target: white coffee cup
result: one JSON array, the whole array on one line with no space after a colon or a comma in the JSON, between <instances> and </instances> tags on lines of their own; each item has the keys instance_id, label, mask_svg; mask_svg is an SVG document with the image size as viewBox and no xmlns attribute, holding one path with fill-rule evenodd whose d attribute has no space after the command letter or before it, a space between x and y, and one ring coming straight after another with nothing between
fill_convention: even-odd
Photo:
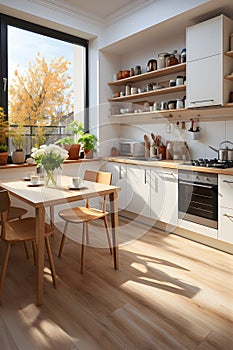
<instances>
[{"instance_id":1,"label":"white coffee cup","mask_svg":"<svg viewBox=\"0 0 233 350\"><path fill-rule=\"evenodd\" d=\"M30 180L31 178L31 183L34 185L38 184L39 180L39 176L37 175L31 175L31 176Z\"/></svg>"},{"instance_id":2,"label":"white coffee cup","mask_svg":"<svg viewBox=\"0 0 233 350\"><path fill-rule=\"evenodd\" d=\"M80 177L72 177L72 182L74 187L79 187L80 186L82 182L82 178Z\"/></svg>"},{"instance_id":3,"label":"white coffee cup","mask_svg":"<svg viewBox=\"0 0 233 350\"><path fill-rule=\"evenodd\" d=\"M31 176L35 175L35 172L31 171L29 171L25 173L25 179L31 180Z\"/></svg>"}]
</instances>

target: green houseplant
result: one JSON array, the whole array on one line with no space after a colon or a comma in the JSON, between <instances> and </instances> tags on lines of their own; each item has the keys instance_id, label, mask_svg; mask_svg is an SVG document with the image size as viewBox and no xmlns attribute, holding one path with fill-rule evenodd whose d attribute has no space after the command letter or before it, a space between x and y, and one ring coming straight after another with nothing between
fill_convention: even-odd
<instances>
[{"instance_id":1,"label":"green houseplant","mask_svg":"<svg viewBox=\"0 0 233 350\"><path fill-rule=\"evenodd\" d=\"M78 136L83 134L82 133L84 132L84 128L83 123L79 122L75 120L69 124L64 131L71 132L71 136L66 136L63 138L55 142L55 144L61 145L68 151L69 155L69 160L75 160L79 159L79 154L81 145L80 144L78 140Z\"/></svg>"},{"instance_id":2,"label":"green houseplant","mask_svg":"<svg viewBox=\"0 0 233 350\"><path fill-rule=\"evenodd\" d=\"M0 165L4 165L7 164L8 156L8 151L7 138L9 135L9 124L5 117L6 117L4 110L1 106L0 109Z\"/></svg>"},{"instance_id":3,"label":"green houseplant","mask_svg":"<svg viewBox=\"0 0 233 350\"><path fill-rule=\"evenodd\" d=\"M90 133L85 133L83 132L78 140L78 142L82 144L82 147L84 151L85 158L89 159L93 158L93 154L95 150L96 152L96 148L98 141L97 137L94 134Z\"/></svg>"}]
</instances>

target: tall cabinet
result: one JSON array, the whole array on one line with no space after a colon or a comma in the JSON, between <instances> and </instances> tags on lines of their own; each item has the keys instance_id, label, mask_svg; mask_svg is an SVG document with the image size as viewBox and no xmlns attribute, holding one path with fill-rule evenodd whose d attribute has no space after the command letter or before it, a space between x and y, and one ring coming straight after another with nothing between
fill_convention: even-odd
<instances>
[{"instance_id":1,"label":"tall cabinet","mask_svg":"<svg viewBox=\"0 0 233 350\"><path fill-rule=\"evenodd\" d=\"M223 53L230 50L230 36L233 31L233 20L223 15L218 16L196 25L186 28L186 35L187 59L187 67L186 71L187 75L187 107L189 108L210 106L219 105L223 105L229 102L230 91L233 89L233 83L223 78L233 71L233 61Z\"/></svg>"}]
</instances>

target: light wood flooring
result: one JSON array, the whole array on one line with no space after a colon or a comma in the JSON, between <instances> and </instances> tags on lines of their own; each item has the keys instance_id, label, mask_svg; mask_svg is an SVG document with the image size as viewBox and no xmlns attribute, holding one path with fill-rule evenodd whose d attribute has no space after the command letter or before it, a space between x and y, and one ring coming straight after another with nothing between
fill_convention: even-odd
<instances>
[{"instance_id":1,"label":"light wood flooring","mask_svg":"<svg viewBox=\"0 0 233 350\"><path fill-rule=\"evenodd\" d=\"M94 239L95 226L90 229L91 247L87 247L84 274L80 275L80 245L68 239L66 242L62 258L57 257L60 235L57 231L51 242L54 254L58 283L57 291L52 286L49 270L45 268L44 303L41 307L35 307L35 270L32 258L26 261L23 246L18 245L13 247L8 268L0 311L0 350L44 350L48 349L61 350L156 350L216 350L233 350L233 256L171 234L170 235L156 229L146 229L142 225L128 222L122 219L120 230L120 270L114 270L109 250L93 247L99 241ZM72 235L80 228L71 227ZM0 242L0 255L5 246ZM99 234L105 238L101 228Z\"/></svg>"}]
</instances>

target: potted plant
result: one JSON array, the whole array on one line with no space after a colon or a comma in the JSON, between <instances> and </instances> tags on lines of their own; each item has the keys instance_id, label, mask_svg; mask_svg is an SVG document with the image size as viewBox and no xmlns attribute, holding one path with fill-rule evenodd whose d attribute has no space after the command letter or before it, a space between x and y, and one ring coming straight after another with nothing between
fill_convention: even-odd
<instances>
[{"instance_id":1,"label":"potted plant","mask_svg":"<svg viewBox=\"0 0 233 350\"><path fill-rule=\"evenodd\" d=\"M94 151L96 151L96 148L98 141L97 137L94 134L90 133L85 133L83 132L81 136L78 140L78 142L82 144L82 147L84 151L85 158L88 159L92 159Z\"/></svg>"},{"instance_id":2,"label":"potted plant","mask_svg":"<svg viewBox=\"0 0 233 350\"><path fill-rule=\"evenodd\" d=\"M0 165L5 165L7 164L8 156L8 151L7 138L9 134L9 124L5 117L7 117L6 116L2 107L0 107Z\"/></svg>"},{"instance_id":3,"label":"potted plant","mask_svg":"<svg viewBox=\"0 0 233 350\"><path fill-rule=\"evenodd\" d=\"M55 144L61 145L68 151L69 155L69 160L78 160L79 158L79 154L81 145L80 144L78 140L78 135L83 135L84 131L83 123L81 123L76 120L75 120L69 124L65 130L68 132L71 132L71 136L67 136L55 142Z\"/></svg>"},{"instance_id":4,"label":"potted plant","mask_svg":"<svg viewBox=\"0 0 233 350\"><path fill-rule=\"evenodd\" d=\"M15 151L12 152L11 156L13 163L17 164L21 164L25 162L25 153L24 149L25 143L25 133L24 128L22 124L21 124L16 127L12 128L11 129L11 137L12 143L15 148Z\"/></svg>"}]
</instances>

